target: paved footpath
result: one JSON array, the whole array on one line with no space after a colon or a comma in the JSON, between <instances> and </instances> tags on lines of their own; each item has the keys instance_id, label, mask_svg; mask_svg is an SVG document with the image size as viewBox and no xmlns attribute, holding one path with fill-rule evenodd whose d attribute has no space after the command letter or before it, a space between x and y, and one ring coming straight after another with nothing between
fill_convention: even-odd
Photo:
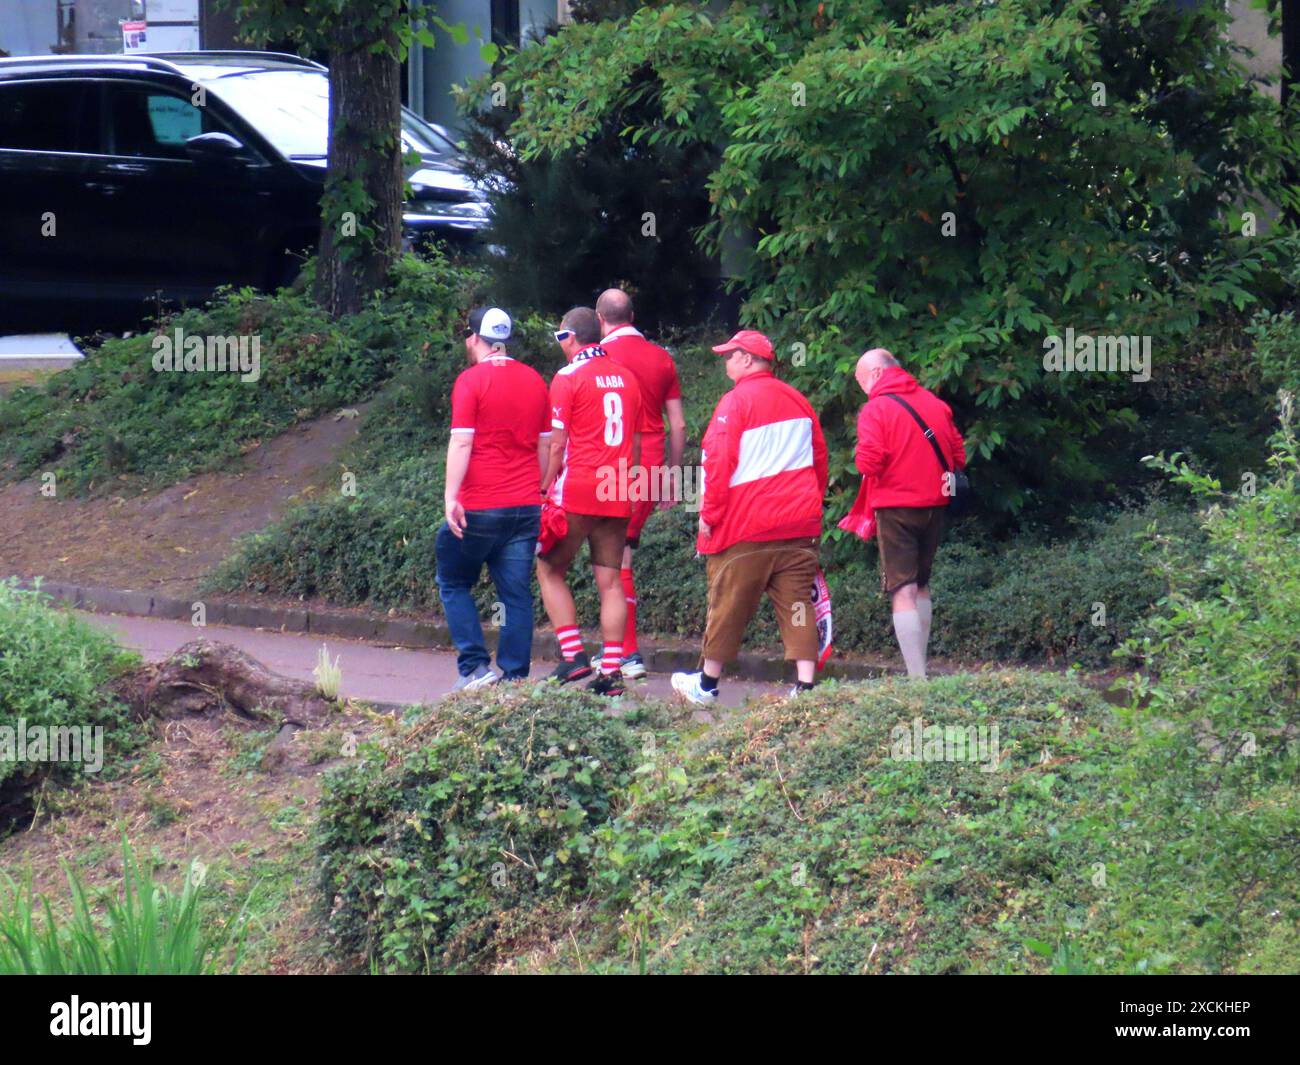
<instances>
[{"instance_id":1,"label":"paved footpath","mask_svg":"<svg viewBox=\"0 0 1300 1065\"><path fill-rule=\"evenodd\" d=\"M183 645L198 638L229 643L251 655L275 672L310 683L322 643L326 646L331 659L340 658L343 696L376 702L405 705L434 702L451 688L457 678L456 655L450 652L385 647L336 637L316 637L218 625L198 629L181 621L79 612L86 621L113 632L122 643L140 652L149 662L164 659ZM791 686L753 681L729 681L725 676L721 688L722 706L739 707L752 695L786 691ZM650 674L645 680L629 684L630 691L667 699L673 695L668 674ZM533 676L540 679L555 665L548 660L534 660Z\"/></svg>"}]
</instances>

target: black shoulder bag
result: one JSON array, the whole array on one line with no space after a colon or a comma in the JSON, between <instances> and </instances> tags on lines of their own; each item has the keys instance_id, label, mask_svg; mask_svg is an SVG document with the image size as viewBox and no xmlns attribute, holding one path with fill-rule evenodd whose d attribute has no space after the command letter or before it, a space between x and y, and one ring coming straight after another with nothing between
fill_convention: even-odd
<instances>
[{"instance_id":1,"label":"black shoulder bag","mask_svg":"<svg viewBox=\"0 0 1300 1065\"><path fill-rule=\"evenodd\" d=\"M906 410L921 429L925 437L930 444L944 472L944 493L949 495L948 512L954 518L964 513L970 505L973 493L969 480L964 471L951 469L950 465L936 439L934 433L911 405L895 393L885 393L887 397L897 402Z\"/></svg>"}]
</instances>

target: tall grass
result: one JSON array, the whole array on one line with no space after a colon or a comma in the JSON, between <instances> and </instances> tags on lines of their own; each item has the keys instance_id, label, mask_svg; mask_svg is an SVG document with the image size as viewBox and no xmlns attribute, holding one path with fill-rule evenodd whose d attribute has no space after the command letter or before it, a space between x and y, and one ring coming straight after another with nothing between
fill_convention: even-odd
<instances>
[{"instance_id":1,"label":"tall grass","mask_svg":"<svg viewBox=\"0 0 1300 1065\"><path fill-rule=\"evenodd\" d=\"M179 894L153 881L153 868L141 869L124 839L122 897L108 902L102 923L93 917L84 886L74 871L67 872L72 899L72 916L63 924L57 919L47 898L34 895L29 874L20 885L7 875L0 879L0 975L125 975L129 974L192 975L236 972L242 958L247 906L217 928L207 927L202 899L203 865L191 862ZM39 910L43 920L33 919Z\"/></svg>"}]
</instances>

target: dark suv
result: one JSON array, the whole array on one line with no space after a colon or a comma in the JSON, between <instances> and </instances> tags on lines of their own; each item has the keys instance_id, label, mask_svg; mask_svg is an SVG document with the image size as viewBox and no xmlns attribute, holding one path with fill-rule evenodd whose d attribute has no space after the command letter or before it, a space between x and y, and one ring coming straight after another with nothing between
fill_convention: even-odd
<instances>
[{"instance_id":1,"label":"dark suv","mask_svg":"<svg viewBox=\"0 0 1300 1065\"><path fill-rule=\"evenodd\" d=\"M327 148L329 82L325 67L294 56L260 52L195 52L132 56L55 56L0 60L0 316L34 302L120 305L155 298L195 300L223 284L272 287L291 278L298 252L316 245ZM457 149L445 133L403 108L403 149L420 153L421 164L406 171L414 196L403 208L408 240L417 244L433 238L468 244L489 220L485 198L460 170Z\"/></svg>"}]
</instances>

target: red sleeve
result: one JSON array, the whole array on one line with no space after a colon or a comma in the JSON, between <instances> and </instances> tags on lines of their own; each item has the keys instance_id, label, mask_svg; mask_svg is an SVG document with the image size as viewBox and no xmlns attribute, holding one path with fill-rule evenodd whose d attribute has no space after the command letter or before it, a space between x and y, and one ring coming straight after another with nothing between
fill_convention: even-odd
<instances>
[{"instance_id":1,"label":"red sleeve","mask_svg":"<svg viewBox=\"0 0 1300 1065\"><path fill-rule=\"evenodd\" d=\"M702 459L704 482L700 517L708 526L715 527L721 523L726 513L731 477L737 467L739 440L744 427L730 424L741 416L729 393L721 399L702 441ZM719 416L727 420L720 421Z\"/></svg>"},{"instance_id":2,"label":"red sleeve","mask_svg":"<svg viewBox=\"0 0 1300 1065\"><path fill-rule=\"evenodd\" d=\"M879 477L888 462L880 416L872 416L873 406L870 402L863 405L858 418L857 431L858 438L855 456L855 464L859 472L869 477Z\"/></svg>"},{"instance_id":3,"label":"red sleeve","mask_svg":"<svg viewBox=\"0 0 1300 1065\"><path fill-rule=\"evenodd\" d=\"M479 400L478 391L473 385L467 372L458 376L453 388L451 403L452 407L451 431L473 431L476 427Z\"/></svg>"},{"instance_id":4,"label":"red sleeve","mask_svg":"<svg viewBox=\"0 0 1300 1065\"><path fill-rule=\"evenodd\" d=\"M963 437L957 429L949 407L947 411L951 445L954 465L956 470L964 470L967 462Z\"/></svg>"},{"instance_id":5,"label":"red sleeve","mask_svg":"<svg viewBox=\"0 0 1300 1065\"><path fill-rule=\"evenodd\" d=\"M828 453L818 415L810 408L810 413L812 420L814 465L816 470L821 498L825 498L828 482Z\"/></svg>"},{"instance_id":6,"label":"red sleeve","mask_svg":"<svg viewBox=\"0 0 1300 1065\"><path fill-rule=\"evenodd\" d=\"M669 387L665 394L665 399L680 399L682 395L679 378L675 362L670 356L667 361L667 376L669 380Z\"/></svg>"},{"instance_id":7,"label":"red sleeve","mask_svg":"<svg viewBox=\"0 0 1300 1065\"><path fill-rule=\"evenodd\" d=\"M626 424L637 426L636 432L644 433L643 423L644 407L644 400L639 383L633 374L628 373L627 378L627 397L626 402L634 406L634 412L630 413L626 412L624 416Z\"/></svg>"},{"instance_id":8,"label":"red sleeve","mask_svg":"<svg viewBox=\"0 0 1300 1065\"><path fill-rule=\"evenodd\" d=\"M536 429L536 436L549 435L552 430L549 394L546 384L539 374L537 378Z\"/></svg>"},{"instance_id":9,"label":"red sleeve","mask_svg":"<svg viewBox=\"0 0 1300 1065\"><path fill-rule=\"evenodd\" d=\"M552 429L568 429L571 416L572 394L572 383L569 375L561 374L556 374L551 383L549 400L550 410L550 424Z\"/></svg>"}]
</instances>

